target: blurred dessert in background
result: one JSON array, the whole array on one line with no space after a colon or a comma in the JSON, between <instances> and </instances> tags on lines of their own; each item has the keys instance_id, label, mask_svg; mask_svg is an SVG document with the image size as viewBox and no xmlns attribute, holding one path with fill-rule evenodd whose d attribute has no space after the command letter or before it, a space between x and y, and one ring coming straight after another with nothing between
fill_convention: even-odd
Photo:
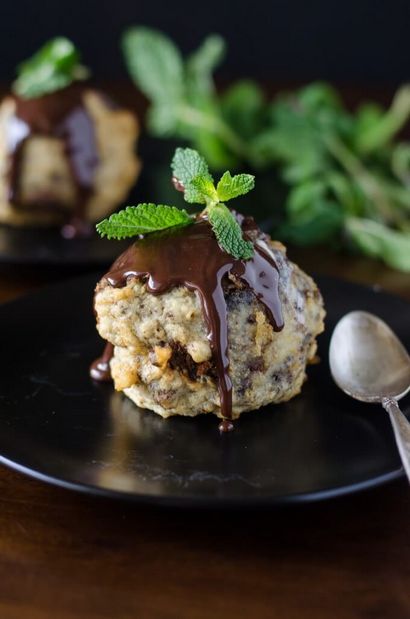
<instances>
[{"instance_id":1,"label":"blurred dessert in background","mask_svg":"<svg viewBox=\"0 0 410 619\"><path fill-rule=\"evenodd\" d=\"M62 234L67 238L86 235L91 229L90 224L114 210L126 197L140 171L140 162L135 153L135 146L139 131L138 121L132 112L119 107L107 96L91 87L83 81L89 73L79 62L79 54L71 42L62 37L48 43L35 55L18 68L18 77L13 85L12 92L4 98L0 106L0 222L15 226L62 225Z\"/></svg>"}]
</instances>

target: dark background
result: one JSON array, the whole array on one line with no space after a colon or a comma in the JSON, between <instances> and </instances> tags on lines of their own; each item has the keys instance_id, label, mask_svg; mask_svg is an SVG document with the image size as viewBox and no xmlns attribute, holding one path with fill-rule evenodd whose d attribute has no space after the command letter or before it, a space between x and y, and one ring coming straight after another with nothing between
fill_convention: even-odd
<instances>
[{"instance_id":1,"label":"dark background","mask_svg":"<svg viewBox=\"0 0 410 619\"><path fill-rule=\"evenodd\" d=\"M47 39L58 34L63 34L73 39L82 51L85 64L89 65L97 78L115 78L126 76L117 41L125 27L133 23L154 26L169 33L185 51L192 50L210 30L226 36L229 46L227 58L220 73L222 77L252 76L273 81L296 81L321 78L338 82L395 84L408 79L410 70L410 0L227 0L185 0L181 1L135 0L0 0L0 81L11 80L16 64L29 55Z\"/></svg>"}]
</instances>

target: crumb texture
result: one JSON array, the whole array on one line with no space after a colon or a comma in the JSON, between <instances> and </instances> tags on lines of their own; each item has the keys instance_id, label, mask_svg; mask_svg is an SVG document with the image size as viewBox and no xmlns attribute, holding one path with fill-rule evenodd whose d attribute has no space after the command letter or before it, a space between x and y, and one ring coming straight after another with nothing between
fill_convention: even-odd
<instances>
[{"instance_id":1,"label":"crumb texture","mask_svg":"<svg viewBox=\"0 0 410 619\"><path fill-rule=\"evenodd\" d=\"M111 368L115 389L122 391L140 407L150 409L163 416L211 413L221 416L215 369L199 296L183 287L177 287L161 295L153 295L147 292L145 283L133 278L122 288L113 288L103 278L97 286L95 300L98 330L101 337L115 345ZM270 247L280 271L280 296L285 325L282 331L275 332L269 322L263 307L250 290L231 280L225 288L228 316L230 373L233 384L233 419L245 411L255 410L269 403L286 401L299 393L306 377L306 365L314 360L316 351L316 336L323 331L325 314L321 295L313 280L287 259L283 245L270 241Z\"/></svg>"},{"instance_id":2,"label":"crumb texture","mask_svg":"<svg viewBox=\"0 0 410 619\"><path fill-rule=\"evenodd\" d=\"M16 104L12 97L6 97L0 105L0 222L16 226L25 225L61 225L74 210L78 200L76 183L73 178L68 159L64 152L64 141L51 136L33 135L28 138L23 147L19 183L19 203L25 208L16 208L8 199L8 179L9 161L6 126L14 119ZM111 107L100 93L90 89L83 92L83 103L93 121L99 159L95 175L93 191L86 203L84 210L86 219L92 223L112 212L126 197L140 171L140 162L134 152L139 130L138 122L134 115L127 110ZM40 209L36 206L45 200L56 206L46 209Z\"/></svg>"}]
</instances>

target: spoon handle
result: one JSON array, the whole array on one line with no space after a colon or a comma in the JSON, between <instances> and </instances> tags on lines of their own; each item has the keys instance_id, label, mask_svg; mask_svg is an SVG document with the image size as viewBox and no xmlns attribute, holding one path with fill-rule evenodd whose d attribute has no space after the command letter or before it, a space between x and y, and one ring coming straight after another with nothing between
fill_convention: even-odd
<instances>
[{"instance_id":1,"label":"spoon handle","mask_svg":"<svg viewBox=\"0 0 410 619\"><path fill-rule=\"evenodd\" d=\"M398 404L397 399L387 397L382 399L382 405L389 414L393 428L397 446L401 457L402 463L410 483L410 423L401 411Z\"/></svg>"}]
</instances>

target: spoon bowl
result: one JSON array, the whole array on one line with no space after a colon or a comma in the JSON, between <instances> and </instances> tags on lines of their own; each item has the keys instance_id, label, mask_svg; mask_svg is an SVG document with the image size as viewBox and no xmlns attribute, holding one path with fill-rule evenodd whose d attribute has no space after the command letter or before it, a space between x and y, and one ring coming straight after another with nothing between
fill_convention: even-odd
<instances>
[{"instance_id":1,"label":"spoon bowl","mask_svg":"<svg viewBox=\"0 0 410 619\"><path fill-rule=\"evenodd\" d=\"M394 333L386 323L372 314L362 311L355 311L347 314L339 321L333 333L330 345L329 356L331 372L338 386L349 395L359 400L367 402L380 402L385 398L394 398L398 400L410 390L410 356Z\"/></svg>"},{"instance_id":2,"label":"spoon bowl","mask_svg":"<svg viewBox=\"0 0 410 619\"><path fill-rule=\"evenodd\" d=\"M399 408L397 401L410 390L410 357L400 341L386 323L372 314L361 311L347 313L336 325L330 342L329 359L332 376L337 384L345 393L358 400L371 403L379 402L389 414L398 448L407 476L410 482L410 424Z\"/></svg>"}]
</instances>

